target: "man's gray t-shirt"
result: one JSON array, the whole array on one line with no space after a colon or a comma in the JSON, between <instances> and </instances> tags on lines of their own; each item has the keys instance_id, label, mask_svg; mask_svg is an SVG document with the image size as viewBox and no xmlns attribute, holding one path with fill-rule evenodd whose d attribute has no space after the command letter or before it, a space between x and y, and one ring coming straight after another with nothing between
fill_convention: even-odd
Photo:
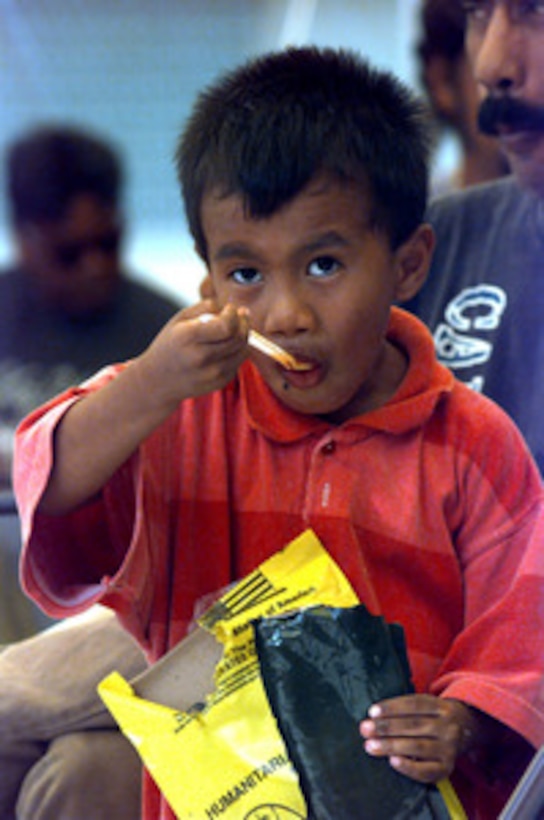
<instances>
[{"instance_id":1,"label":"man's gray t-shirt","mask_svg":"<svg viewBox=\"0 0 544 820\"><path fill-rule=\"evenodd\" d=\"M510 414L520 428L544 475L544 202L529 192L521 190L512 176L446 196L431 203L427 217L437 233L437 245L429 278L420 293L404 306L424 320L432 330L439 359L461 380L492 398Z\"/></svg>"}]
</instances>

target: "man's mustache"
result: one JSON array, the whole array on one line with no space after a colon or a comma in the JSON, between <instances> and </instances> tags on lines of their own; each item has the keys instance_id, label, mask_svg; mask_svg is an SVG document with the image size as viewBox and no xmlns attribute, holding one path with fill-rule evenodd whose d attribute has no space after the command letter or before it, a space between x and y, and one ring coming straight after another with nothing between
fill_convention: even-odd
<instances>
[{"instance_id":1,"label":"man's mustache","mask_svg":"<svg viewBox=\"0 0 544 820\"><path fill-rule=\"evenodd\" d=\"M533 106L508 96L489 96L483 100L479 108L478 117L478 126L483 133L493 136L498 136L501 125L520 131L544 131L544 107Z\"/></svg>"}]
</instances>

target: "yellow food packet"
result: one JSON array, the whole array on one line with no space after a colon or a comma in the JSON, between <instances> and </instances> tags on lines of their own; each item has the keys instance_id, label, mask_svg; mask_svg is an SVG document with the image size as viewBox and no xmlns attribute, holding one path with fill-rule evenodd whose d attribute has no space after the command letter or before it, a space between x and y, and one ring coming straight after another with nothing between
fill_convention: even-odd
<instances>
[{"instance_id":1,"label":"yellow food packet","mask_svg":"<svg viewBox=\"0 0 544 820\"><path fill-rule=\"evenodd\" d=\"M214 690L194 709L181 711L137 697L131 686L116 673L101 681L99 693L124 732L135 746L148 770L179 818L216 818L238 820L274 809L276 816L306 817L306 808L297 777L269 706L261 680L251 624L252 620L318 604L341 607L353 606L359 602L349 582L322 546L314 533L309 529L227 592L198 620L201 626L215 635L224 647L223 655L216 669Z\"/></svg>"},{"instance_id":2,"label":"yellow food packet","mask_svg":"<svg viewBox=\"0 0 544 820\"><path fill-rule=\"evenodd\" d=\"M357 606L358 599L345 576L324 549L314 533L309 529L230 589L200 617L198 628L132 685L115 672L99 684L100 695L141 758L178 818L249 820L265 817L304 819L308 813L296 771L291 762L265 692L255 646L253 621L316 606L347 608ZM437 784L451 820L467 820L464 812L448 780ZM207 693L211 670L215 665L214 690Z\"/></svg>"}]
</instances>

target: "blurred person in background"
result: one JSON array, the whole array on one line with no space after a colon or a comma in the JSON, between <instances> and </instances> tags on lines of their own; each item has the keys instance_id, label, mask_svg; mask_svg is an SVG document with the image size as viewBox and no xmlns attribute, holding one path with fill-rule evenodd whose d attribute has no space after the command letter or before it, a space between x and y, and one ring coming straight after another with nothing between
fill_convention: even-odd
<instances>
[{"instance_id":1,"label":"blurred person in background","mask_svg":"<svg viewBox=\"0 0 544 820\"><path fill-rule=\"evenodd\" d=\"M544 0L464 0L467 54L479 88L480 102L478 116L480 130L495 140L505 154L512 172L508 177L444 196L432 203L427 216L436 233L437 240L431 271L426 284L414 299L404 305L425 321L433 332L438 358L461 380L495 400L513 417L528 443L543 474L544 470L544 425L541 418L544 401L544 288L542 280L544 253Z\"/></svg>"},{"instance_id":2,"label":"blurred person in background","mask_svg":"<svg viewBox=\"0 0 544 820\"><path fill-rule=\"evenodd\" d=\"M8 488L14 426L29 411L63 387L80 382L114 357L128 359L141 352L180 305L127 275L122 259L124 224L121 202L123 171L121 160L115 149L100 137L67 125L46 125L26 132L8 147L5 158L7 204L16 256L11 268L0 275L0 487Z\"/></svg>"},{"instance_id":3,"label":"blurred person in background","mask_svg":"<svg viewBox=\"0 0 544 820\"><path fill-rule=\"evenodd\" d=\"M14 426L29 411L63 387L80 382L115 357L127 359L139 354L180 306L175 301L132 279L121 260L124 223L121 202L123 171L120 156L108 142L88 132L64 125L49 125L26 132L6 152L7 199L16 253L12 268L0 275L0 485L3 497L10 494L10 467ZM0 817L4 820L135 820L139 817L141 766L137 756L95 694L97 681L114 668L131 677L147 666L141 650L109 613L94 612L81 623L59 626L28 638L47 622L19 590L17 572L20 533L14 515L0 517L0 643L15 642L0 652L0 685L3 694L0 715Z\"/></svg>"},{"instance_id":4,"label":"blurred person in background","mask_svg":"<svg viewBox=\"0 0 544 820\"><path fill-rule=\"evenodd\" d=\"M423 0L419 10L419 38L416 48L419 70L420 81L437 122L438 134L452 134L457 144L459 160L452 171L442 172L436 168L432 181L432 194L436 195L499 177L508 173L508 162L497 141L482 133L477 126L478 90L465 49L465 17L461 0Z\"/></svg>"}]
</instances>

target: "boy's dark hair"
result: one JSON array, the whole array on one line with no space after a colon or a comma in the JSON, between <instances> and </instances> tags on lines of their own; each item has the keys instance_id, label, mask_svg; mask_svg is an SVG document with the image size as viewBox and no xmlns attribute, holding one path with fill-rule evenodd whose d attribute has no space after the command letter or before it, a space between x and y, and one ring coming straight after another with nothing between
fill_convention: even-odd
<instances>
[{"instance_id":1,"label":"boy's dark hair","mask_svg":"<svg viewBox=\"0 0 544 820\"><path fill-rule=\"evenodd\" d=\"M202 197L214 188L226 196L240 193L251 218L267 217L298 194L316 173L323 172L364 185L372 198L372 226L385 231L394 249L404 242L422 221L427 199L428 160L432 137L426 107L392 74L371 68L366 61L350 51L308 47L287 49L256 58L225 75L199 96L177 147L176 160L188 222L199 253L206 259L206 244L201 221Z\"/></svg>"},{"instance_id":2,"label":"boy's dark hair","mask_svg":"<svg viewBox=\"0 0 544 820\"><path fill-rule=\"evenodd\" d=\"M15 141L8 148L6 154L6 171L8 204L14 225L52 221L62 218L74 197L82 193L91 194L116 208L119 199L123 176L120 159L112 147L97 137L73 127L57 126L39 126Z\"/></svg>"}]
</instances>

